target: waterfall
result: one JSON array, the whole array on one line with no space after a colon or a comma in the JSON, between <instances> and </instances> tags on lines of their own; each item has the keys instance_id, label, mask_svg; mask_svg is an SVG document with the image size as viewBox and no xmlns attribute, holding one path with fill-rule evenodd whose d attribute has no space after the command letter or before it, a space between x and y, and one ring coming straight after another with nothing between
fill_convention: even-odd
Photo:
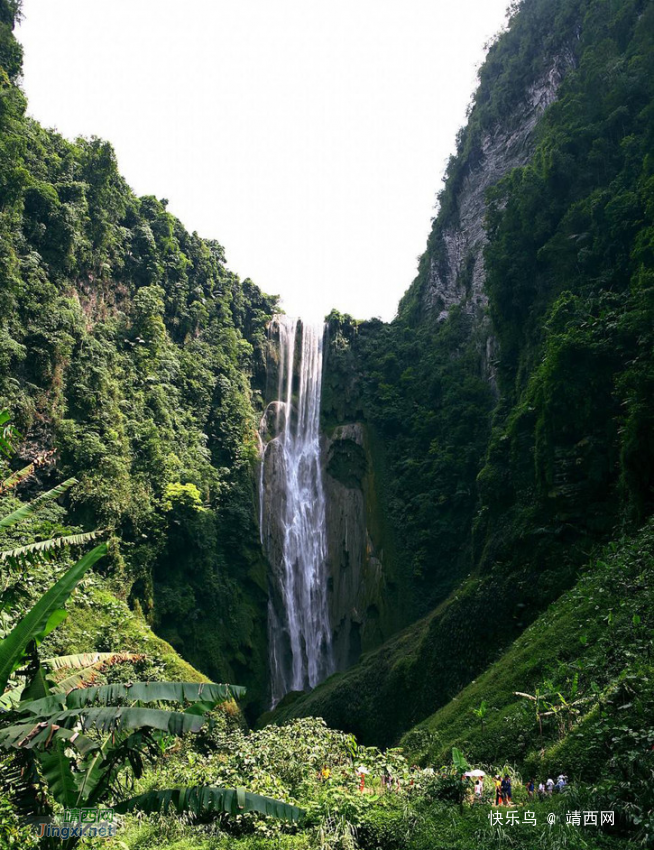
<instances>
[{"instance_id":1,"label":"waterfall","mask_svg":"<svg viewBox=\"0 0 654 850\"><path fill-rule=\"evenodd\" d=\"M262 456L260 486L260 525L262 542L271 566L270 597L268 612L268 628L270 655L271 699L273 707L288 691L314 687L333 671L333 664L327 594L325 503L320 456L320 415L324 326L304 323L280 314L271 322L271 336L278 336L278 373L277 400L269 404L261 421Z\"/></svg>"}]
</instances>

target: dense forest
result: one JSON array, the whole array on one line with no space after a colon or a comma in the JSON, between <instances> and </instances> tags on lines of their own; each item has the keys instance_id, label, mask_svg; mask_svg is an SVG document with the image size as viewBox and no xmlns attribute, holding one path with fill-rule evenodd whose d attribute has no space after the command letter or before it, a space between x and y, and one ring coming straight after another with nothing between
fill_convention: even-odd
<instances>
[{"instance_id":1,"label":"dense forest","mask_svg":"<svg viewBox=\"0 0 654 850\"><path fill-rule=\"evenodd\" d=\"M0 227L0 398L27 441L21 449L25 462L56 448L58 474L79 474L80 484L71 495L72 520L83 525L113 529L116 543L107 566L119 594L141 609L150 623L212 677L249 684L250 698L263 707L266 668L265 627L258 611L265 606L265 568L258 546L250 468L256 453L256 392L262 380L264 330L276 304L249 280L241 281L226 268L223 247L189 232L166 209L166 199L136 198L119 173L111 144L96 138L70 142L25 117L25 98L16 83L21 71L21 50L11 31L17 4L2 1L0 57L2 61Z\"/></svg>"},{"instance_id":2,"label":"dense forest","mask_svg":"<svg viewBox=\"0 0 654 850\"><path fill-rule=\"evenodd\" d=\"M109 847L188 850L457 850L472 846L610 849L654 842L654 694L652 597L654 549L654 6L646 0L522 0L512 5L506 29L490 44L468 115L447 168L428 244L393 322L361 321L334 310L327 318L321 418L325 442L346 425L361 428L364 448L341 441L325 470L375 504L367 539L385 577L376 590L393 613L357 661L308 693L291 693L269 713L267 624L269 571L257 528L258 427L270 388L268 328L278 300L228 270L221 244L187 232L159 198L135 196L120 174L110 143L96 138L68 141L29 118L20 84L22 51L13 33L21 2L0 1L0 638L0 847L37 846L26 817L54 817L73 806L112 806L121 828ZM516 809L536 811L538 827L502 827L488 818L497 773L512 778ZM564 773L573 782L564 795L530 797L525 783ZM576 828L565 812L612 810L611 829ZM486 771L478 801L460 777L474 765Z\"/></svg>"}]
</instances>

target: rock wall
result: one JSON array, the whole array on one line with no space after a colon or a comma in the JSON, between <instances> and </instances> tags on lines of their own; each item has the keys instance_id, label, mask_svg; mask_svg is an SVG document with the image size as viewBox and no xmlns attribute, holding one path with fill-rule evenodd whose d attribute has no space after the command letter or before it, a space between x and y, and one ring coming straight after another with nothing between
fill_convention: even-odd
<instances>
[{"instance_id":1,"label":"rock wall","mask_svg":"<svg viewBox=\"0 0 654 850\"><path fill-rule=\"evenodd\" d=\"M524 100L518 102L510 119L483 133L479 144L469 158L466 173L457 196L457 220L442 226L435 248L431 252L427 283L423 290L422 299L425 312L443 321L453 305L464 303L470 311L482 314L488 304L484 290L485 276L483 252L487 240L484 225L486 210L486 191L514 168L525 165L532 155L535 141L534 132L544 111L556 98L559 87L566 73L574 64L573 52L567 51L555 58L547 72L526 89Z\"/></svg>"},{"instance_id":2,"label":"rock wall","mask_svg":"<svg viewBox=\"0 0 654 850\"><path fill-rule=\"evenodd\" d=\"M330 617L333 631L333 645L336 668L343 671L357 661L361 654L375 648L397 629L401 618L401 605L393 592L392 557L379 530L383 527L377 497L373 457L367 427L359 422L338 425L323 441L324 482L326 499Z\"/></svg>"}]
</instances>

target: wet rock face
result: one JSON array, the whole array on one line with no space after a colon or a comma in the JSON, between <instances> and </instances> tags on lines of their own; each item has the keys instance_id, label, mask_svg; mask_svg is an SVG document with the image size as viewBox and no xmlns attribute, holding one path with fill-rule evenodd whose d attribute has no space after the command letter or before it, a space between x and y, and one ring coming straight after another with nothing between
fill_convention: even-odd
<instances>
[{"instance_id":1,"label":"wet rock face","mask_svg":"<svg viewBox=\"0 0 654 850\"><path fill-rule=\"evenodd\" d=\"M442 229L439 242L432 253L428 283L423 292L423 308L438 320L446 318L452 306L464 303L471 312L482 314L488 301L484 292L485 275L483 252L487 239L484 224L486 209L485 193L511 170L529 162L533 149L533 133L544 111L556 98L559 87L567 71L573 64L572 55L565 54L556 58L549 71L526 90L524 100L516 106L513 116L483 135L474 163L469 161L468 172L457 195L458 222Z\"/></svg>"},{"instance_id":2,"label":"wet rock face","mask_svg":"<svg viewBox=\"0 0 654 850\"><path fill-rule=\"evenodd\" d=\"M271 571L279 570L282 562L284 531L283 518L286 512L286 496L285 485L286 473L283 446L278 438L274 438L267 444L263 460L263 473L261 480L264 491L263 505L260 518L262 539L265 543L265 549L269 562ZM273 581L271 586L276 587L279 581Z\"/></svg>"},{"instance_id":3,"label":"wet rock face","mask_svg":"<svg viewBox=\"0 0 654 850\"><path fill-rule=\"evenodd\" d=\"M345 669L357 661L361 653L378 645L385 639L383 620L386 609L386 581L383 569L383 553L376 550L368 530L368 516L370 509L366 493L370 469L369 453L365 437L365 427L358 422L336 427L330 438L323 437L324 480L326 505L330 615L332 627L334 660L337 669Z\"/></svg>"},{"instance_id":4,"label":"wet rock face","mask_svg":"<svg viewBox=\"0 0 654 850\"><path fill-rule=\"evenodd\" d=\"M284 401L276 400L268 404L261 420L259 431L260 436L265 444L278 437L284 432L286 425L286 404Z\"/></svg>"}]
</instances>

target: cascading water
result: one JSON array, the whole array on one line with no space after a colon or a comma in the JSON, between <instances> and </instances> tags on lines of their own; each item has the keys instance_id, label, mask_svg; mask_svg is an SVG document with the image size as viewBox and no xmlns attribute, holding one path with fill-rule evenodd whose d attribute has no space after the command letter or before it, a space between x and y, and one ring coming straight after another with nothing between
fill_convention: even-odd
<instances>
[{"instance_id":1,"label":"cascading water","mask_svg":"<svg viewBox=\"0 0 654 850\"><path fill-rule=\"evenodd\" d=\"M333 671L333 663L327 595L325 500L320 459L320 415L324 326L304 323L280 314L271 322L271 336L279 335L279 356L278 399L269 404L261 423L262 453L260 488L260 535L272 570L268 622L270 655L271 699L273 707L287 692L315 686ZM301 336L300 350L296 353L296 339Z\"/></svg>"}]
</instances>

